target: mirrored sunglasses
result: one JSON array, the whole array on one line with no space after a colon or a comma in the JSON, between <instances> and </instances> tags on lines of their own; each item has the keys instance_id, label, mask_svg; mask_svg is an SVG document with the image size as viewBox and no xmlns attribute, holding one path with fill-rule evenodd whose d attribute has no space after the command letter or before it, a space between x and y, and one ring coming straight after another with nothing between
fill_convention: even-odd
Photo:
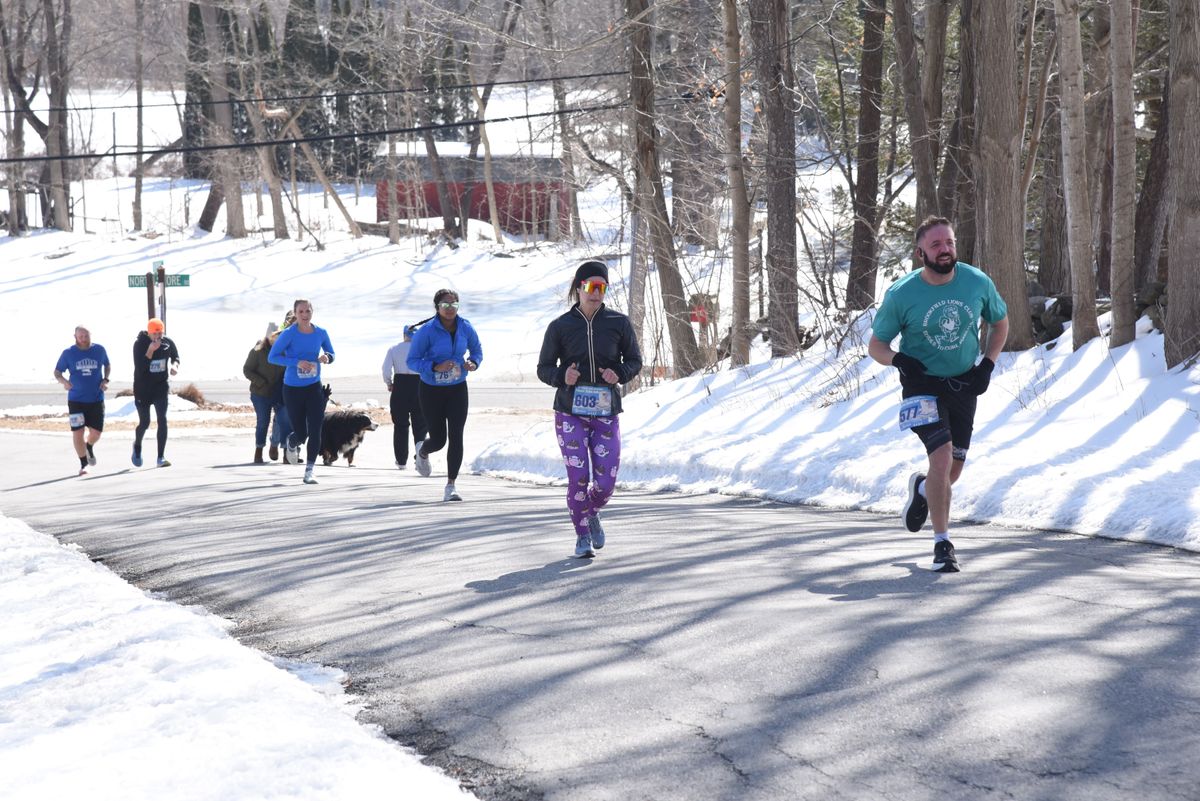
<instances>
[{"instance_id":1,"label":"mirrored sunglasses","mask_svg":"<svg viewBox=\"0 0 1200 801\"><path fill-rule=\"evenodd\" d=\"M590 293L594 291L598 291L602 294L605 294L608 285L606 282L598 280L586 280L581 282L580 287L582 292L586 293Z\"/></svg>"},{"instance_id":2,"label":"mirrored sunglasses","mask_svg":"<svg viewBox=\"0 0 1200 801\"><path fill-rule=\"evenodd\" d=\"M437 304L439 308L444 309L453 309L457 310L460 306L459 301L451 302L442 301Z\"/></svg>"}]
</instances>

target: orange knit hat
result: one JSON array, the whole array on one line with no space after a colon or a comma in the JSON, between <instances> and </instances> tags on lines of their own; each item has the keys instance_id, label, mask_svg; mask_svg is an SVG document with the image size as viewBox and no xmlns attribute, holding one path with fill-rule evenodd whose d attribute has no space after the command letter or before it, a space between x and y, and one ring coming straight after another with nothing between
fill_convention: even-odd
<instances>
[{"instance_id":1,"label":"orange knit hat","mask_svg":"<svg viewBox=\"0 0 1200 801\"><path fill-rule=\"evenodd\" d=\"M165 329L164 322L160 319L155 317L150 319L149 320L146 327L147 333L153 334L156 333L163 333Z\"/></svg>"}]
</instances>

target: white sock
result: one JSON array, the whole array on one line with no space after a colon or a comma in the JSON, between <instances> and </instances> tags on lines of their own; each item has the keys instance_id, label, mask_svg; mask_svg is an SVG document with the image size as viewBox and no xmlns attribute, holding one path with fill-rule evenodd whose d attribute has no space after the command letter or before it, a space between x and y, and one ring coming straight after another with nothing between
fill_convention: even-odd
<instances>
[{"instance_id":1,"label":"white sock","mask_svg":"<svg viewBox=\"0 0 1200 801\"><path fill-rule=\"evenodd\" d=\"M940 532L942 533L935 532L934 535L935 543L943 541L949 541L949 532Z\"/></svg>"}]
</instances>

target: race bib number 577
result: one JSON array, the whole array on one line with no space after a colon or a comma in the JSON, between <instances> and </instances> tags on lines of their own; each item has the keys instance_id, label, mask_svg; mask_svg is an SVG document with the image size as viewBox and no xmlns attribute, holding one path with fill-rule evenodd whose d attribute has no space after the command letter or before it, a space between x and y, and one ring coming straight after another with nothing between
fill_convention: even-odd
<instances>
[{"instance_id":1,"label":"race bib number 577","mask_svg":"<svg viewBox=\"0 0 1200 801\"><path fill-rule=\"evenodd\" d=\"M940 419L936 397L929 395L916 395L903 400L900 407L899 416L899 426L901 430L907 430L914 427L936 422Z\"/></svg>"}]
</instances>

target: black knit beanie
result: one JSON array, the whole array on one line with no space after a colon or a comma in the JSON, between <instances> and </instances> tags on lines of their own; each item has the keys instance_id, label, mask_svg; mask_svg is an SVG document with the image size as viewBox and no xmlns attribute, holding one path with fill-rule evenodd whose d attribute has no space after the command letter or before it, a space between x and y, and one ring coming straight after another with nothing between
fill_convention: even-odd
<instances>
[{"instance_id":1,"label":"black knit beanie","mask_svg":"<svg viewBox=\"0 0 1200 801\"><path fill-rule=\"evenodd\" d=\"M588 260L580 264L576 271L574 279L574 286L578 286L583 281L592 277L599 276L603 278L606 283L608 282L608 266L602 262L595 260Z\"/></svg>"}]
</instances>

